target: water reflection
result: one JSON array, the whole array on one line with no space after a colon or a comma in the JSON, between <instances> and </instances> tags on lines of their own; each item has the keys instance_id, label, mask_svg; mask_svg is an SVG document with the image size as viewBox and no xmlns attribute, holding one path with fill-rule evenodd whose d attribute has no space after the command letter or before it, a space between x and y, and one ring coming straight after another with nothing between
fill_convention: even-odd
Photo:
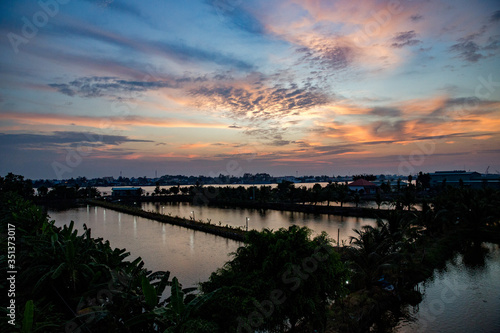
<instances>
[{"instance_id":1,"label":"water reflection","mask_svg":"<svg viewBox=\"0 0 500 333\"><path fill-rule=\"evenodd\" d=\"M462 255L462 260L465 267L469 269L478 269L485 268L487 256L490 254L490 249L481 242L475 241L470 240L465 243L461 251Z\"/></svg>"},{"instance_id":2,"label":"water reflection","mask_svg":"<svg viewBox=\"0 0 500 333\"><path fill-rule=\"evenodd\" d=\"M93 237L100 237L110 241L112 247L125 248L131 253L129 260L133 260L139 256L143 259L147 268L154 271L163 270L171 271L172 276L177 276L180 282L186 287L195 285L199 282L207 280L210 274L231 258L227 255L235 251L240 243L217 236L191 230L121 213L98 207L83 207L62 211L49 211L50 218L55 220L56 225L61 226L73 220L77 229L82 232L84 223L91 229ZM103 220L106 215L106 222Z\"/></svg>"},{"instance_id":3,"label":"water reflection","mask_svg":"<svg viewBox=\"0 0 500 333\"><path fill-rule=\"evenodd\" d=\"M358 229L364 225L376 226L376 220L372 218L346 217L334 215L318 214L258 209L224 208L196 205L189 203L159 203L143 202L140 207L145 210L167 215L189 218L193 216L193 210L197 221L208 222L218 225L229 225L235 227L246 228L246 219L249 218L248 229L260 230L267 228L275 230L282 228L287 228L292 225L305 226L313 230L314 236L325 230L336 242L338 233L340 232L340 243L344 242L348 243L351 236L356 236L352 229Z\"/></svg>"},{"instance_id":4,"label":"water reflection","mask_svg":"<svg viewBox=\"0 0 500 333\"><path fill-rule=\"evenodd\" d=\"M444 269L435 271L434 276L419 286L424 294L423 302L414 307L409 306L402 311L406 314L395 329L385 332L409 333L420 332L500 332L500 317L497 312L500 305L500 252L499 244L483 244L471 242L454 258L447 263Z\"/></svg>"}]
</instances>

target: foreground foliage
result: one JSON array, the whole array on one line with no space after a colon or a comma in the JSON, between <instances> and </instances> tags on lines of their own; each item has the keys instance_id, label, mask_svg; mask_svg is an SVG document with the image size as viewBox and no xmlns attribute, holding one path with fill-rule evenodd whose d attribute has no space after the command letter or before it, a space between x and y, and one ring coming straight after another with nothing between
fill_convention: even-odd
<instances>
[{"instance_id":1,"label":"foreground foliage","mask_svg":"<svg viewBox=\"0 0 500 333\"><path fill-rule=\"evenodd\" d=\"M257 329L272 332L285 332L288 328L292 331L300 324L310 323L315 329L322 331L325 327L327 308L331 302L340 298L345 292L344 284L347 279L347 272L332 244L325 233L310 239L310 230L304 227L291 226L288 230L283 228L275 232L268 230L249 232L246 246L239 248L230 262L213 274L208 281L202 284L203 293L220 289L224 290L210 306L210 319L218 323L224 332L252 332Z\"/></svg>"},{"instance_id":2,"label":"foreground foliage","mask_svg":"<svg viewBox=\"0 0 500 333\"><path fill-rule=\"evenodd\" d=\"M251 331L255 328L265 328L276 332L308 323L321 330L325 325L328 305L345 293L344 283L347 279L347 272L325 233L310 240L310 229L294 227L277 231L249 232L246 246L240 247L232 260L202 285L202 293L193 294L196 288L183 289L176 278L170 279L170 273L165 271L151 272L144 268L142 260L126 261L130 254L123 249L113 249L108 242L91 236L91 230L86 228L79 234L73 222L60 228L54 225L40 208L15 194L2 194L0 206L0 222L2 230L7 230L7 224L16 225L16 268L19 273L17 277L16 310L16 331L48 332L206 332ZM7 255L0 255L0 264L6 266ZM164 290L170 286L170 297L164 298ZM5 250L7 243L3 236L0 244Z\"/></svg>"},{"instance_id":3,"label":"foreground foliage","mask_svg":"<svg viewBox=\"0 0 500 333\"><path fill-rule=\"evenodd\" d=\"M170 279L170 272L153 272L146 270L140 257L133 261L126 260L130 254L123 249L113 249L107 240L91 238L91 231L85 227L80 236L72 223L59 229L53 221L49 221L43 210L13 193L1 195L0 206L0 230L7 230L7 224L15 225L16 235L16 268L18 272L16 283L16 327L8 326L5 315L2 316L2 326L11 327L13 331L52 332L155 332L199 332L200 321L197 317L200 307L213 295L192 296L193 289L182 289L176 278ZM6 267L8 262L5 250L0 257L0 264ZM161 298L167 286L171 287L171 297L165 299ZM7 246L6 237L2 237L1 245L4 250ZM1 284L5 291L6 286L5 279Z\"/></svg>"},{"instance_id":4,"label":"foreground foliage","mask_svg":"<svg viewBox=\"0 0 500 333\"><path fill-rule=\"evenodd\" d=\"M337 250L325 233L312 238L310 229L294 226L276 231L248 232L245 245L238 249L231 260L202 284L200 290L193 288L183 289L178 280L166 271L151 272L146 269L141 259L127 260L130 255L125 249L113 249L107 240L91 237L91 229L76 230L73 222L61 228L54 225L42 210L25 198L33 198L30 182L19 176L9 174L0 180L0 244L4 250L0 254L0 264L7 268L7 232L9 224L15 226L16 244L16 327L8 326L6 314L1 317L0 325L21 332L172 332L178 333L201 332L250 332L266 330L270 332L307 332L318 331L365 332L389 309L396 311L401 301L417 305L421 296L412 287L427 277L457 250L464 254L464 261L475 263L477 255L484 255L480 242L485 240L500 241L500 195L492 189L445 188L428 204L424 201L421 211L411 210L411 200L401 200L384 220L379 220L376 226L359 228L348 246ZM292 186L284 184L277 190L284 199L293 192ZM5 278L0 284L0 290L8 290ZM320 186L316 186L316 194L318 198L323 194ZM330 189L345 194L342 188ZM395 290L386 289L389 283Z\"/></svg>"}]
</instances>

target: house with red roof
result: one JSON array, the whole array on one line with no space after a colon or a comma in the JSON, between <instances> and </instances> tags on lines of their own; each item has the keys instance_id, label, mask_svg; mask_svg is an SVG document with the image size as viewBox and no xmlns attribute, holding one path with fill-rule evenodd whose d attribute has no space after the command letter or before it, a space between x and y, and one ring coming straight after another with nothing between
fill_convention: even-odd
<instances>
[{"instance_id":1,"label":"house with red roof","mask_svg":"<svg viewBox=\"0 0 500 333\"><path fill-rule=\"evenodd\" d=\"M371 182L364 179L359 179L357 180L352 182L348 184L348 188L352 191L355 191L360 193L361 194L375 194L378 190L378 186L375 184Z\"/></svg>"}]
</instances>

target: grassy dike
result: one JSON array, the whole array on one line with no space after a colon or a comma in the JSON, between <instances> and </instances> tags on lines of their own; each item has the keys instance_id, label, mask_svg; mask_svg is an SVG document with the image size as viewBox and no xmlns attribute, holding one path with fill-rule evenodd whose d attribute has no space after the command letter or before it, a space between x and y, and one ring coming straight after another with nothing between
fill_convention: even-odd
<instances>
[{"instance_id":1,"label":"grassy dike","mask_svg":"<svg viewBox=\"0 0 500 333\"><path fill-rule=\"evenodd\" d=\"M234 240L244 242L246 231L226 225L227 226L219 226L209 223L211 222L206 223L201 221L197 221L176 217L169 216L152 212L148 212L141 209L120 204L107 202L102 200L88 199L87 198L86 203L114 210L120 212L132 215L146 218L160 222L179 226L216 235Z\"/></svg>"}]
</instances>

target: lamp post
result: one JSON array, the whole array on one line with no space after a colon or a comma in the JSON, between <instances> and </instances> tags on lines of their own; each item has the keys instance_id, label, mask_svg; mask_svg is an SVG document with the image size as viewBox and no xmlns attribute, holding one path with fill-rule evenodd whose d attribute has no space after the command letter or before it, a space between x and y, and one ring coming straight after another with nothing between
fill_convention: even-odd
<instances>
[{"instance_id":1,"label":"lamp post","mask_svg":"<svg viewBox=\"0 0 500 333\"><path fill-rule=\"evenodd\" d=\"M246 231L248 231L248 227L249 217L246 217Z\"/></svg>"},{"instance_id":2,"label":"lamp post","mask_svg":"<svg viewBox=\"0 0 500 333\"><path fill-rule=\"evenodd\" d=\"M193 211L191 211L191 213L193 216L193 221L195 221L195 212Z\"/></svg>"}]
</instances>

